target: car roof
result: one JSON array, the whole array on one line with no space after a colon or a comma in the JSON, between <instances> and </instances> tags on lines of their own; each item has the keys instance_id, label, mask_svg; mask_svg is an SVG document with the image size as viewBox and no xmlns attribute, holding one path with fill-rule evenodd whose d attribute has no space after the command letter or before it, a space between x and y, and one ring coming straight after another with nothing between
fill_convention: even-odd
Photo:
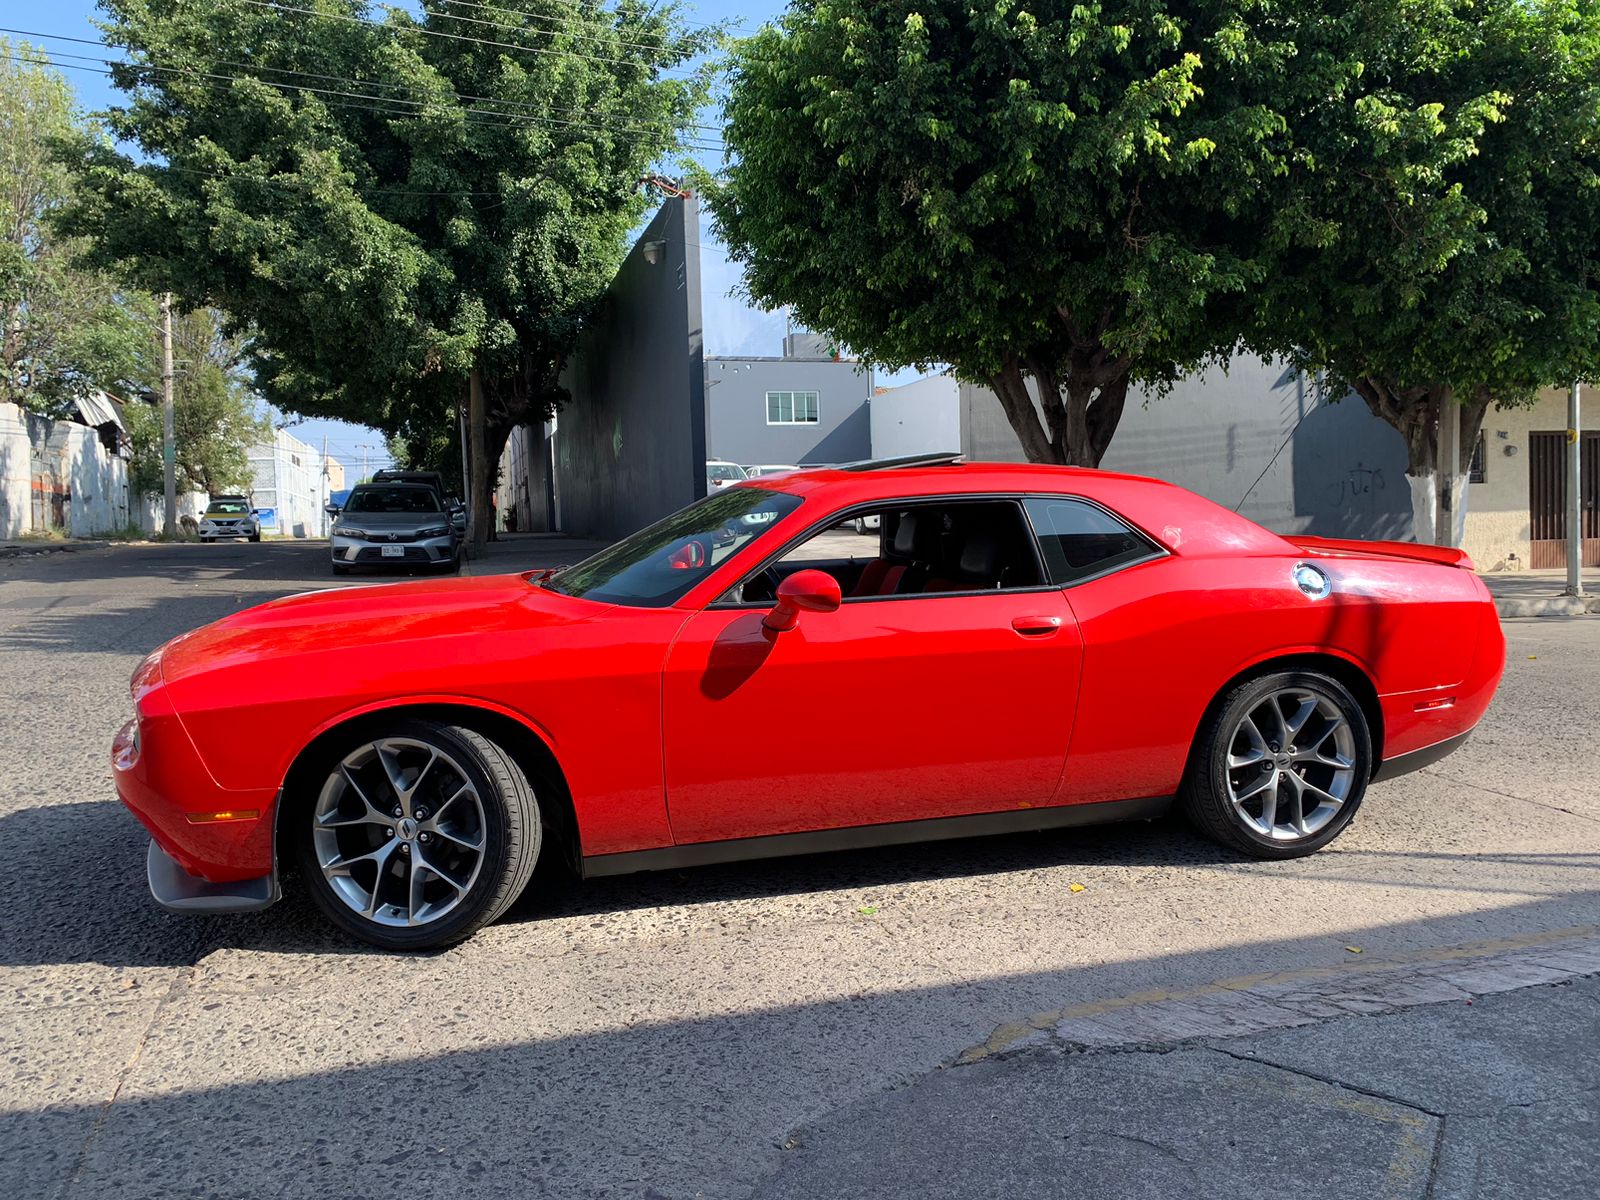
<instances>
[{"instance_id":1,"label":"car roof","mask_svg":"<svg viewBox=\"0 0 1600 1200\"><path fill-rule=\"evenodd\" d=\"M985 493L1063 495L1085 498L1113 511L1168 549L1178 553L1276 554L1294 552L1290 543L1244 517L1179 486L1158 479L1100 469L1025 463L939 461L938 465L881 466L856 463L847 468L802 469L782 476L744 481L734 486L764 488L845 506L874 501Z\"/></svg>"},{"instance_id":2,"label":"car roof","mask_svg":"<svg viewBox=\"0 0 1600 1200\"><path fill-rule=\"evenodd\" d=\"M436 490L427 484L397 479L375 480L356 484L352 491L369 490L379 488L390 489L394 488L431 491Z\"/></svg>"}]
</instances>

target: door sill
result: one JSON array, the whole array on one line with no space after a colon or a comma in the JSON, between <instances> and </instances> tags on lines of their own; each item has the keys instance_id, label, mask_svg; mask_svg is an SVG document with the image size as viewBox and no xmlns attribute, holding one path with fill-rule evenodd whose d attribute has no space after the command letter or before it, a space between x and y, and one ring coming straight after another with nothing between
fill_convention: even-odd
<instances>
[{"instance_id":1,"label":"door sill","mask_svg":"<svg viewBox=\"0 0 1600 1200\"><path fill-rule=\"evenodd\" d=\"M608 876L737 861L1053 829L1160 817L1171 807L1172 796L1119 800L820 830L670 846L653 849L583 857L583 877Z\"/></svg>"}]
</instances>

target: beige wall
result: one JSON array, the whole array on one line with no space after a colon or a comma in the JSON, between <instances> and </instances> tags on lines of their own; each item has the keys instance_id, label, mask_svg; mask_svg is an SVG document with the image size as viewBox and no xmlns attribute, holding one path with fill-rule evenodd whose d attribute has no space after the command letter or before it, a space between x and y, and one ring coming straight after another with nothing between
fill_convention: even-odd
<instances>
[{"instance_id":1,"label":"beige wall","mask_svg":"<svg viewBox=\"0 0 1600 1200\"><path fill-rule=\"evenodd\" d=\"M1511 570L1510 556L1514 553L1521 569L1527 569L1530 551L1530 520L1529 433L1536 431L1565 430L1567 421L1567 392L1554 389L1542 393L1533 408L1489 411L1482 425L1485 437L1484 482L1469 486L1463 545L1480 570ZM1506 455L1507 447L1515 447L1515 455Z\"/></svg>"}]
</instances>

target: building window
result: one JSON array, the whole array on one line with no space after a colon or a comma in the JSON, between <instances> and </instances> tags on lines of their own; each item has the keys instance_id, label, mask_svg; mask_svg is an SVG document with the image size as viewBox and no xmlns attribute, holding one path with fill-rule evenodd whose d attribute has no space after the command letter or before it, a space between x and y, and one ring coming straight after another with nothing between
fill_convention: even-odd
<instances>
[{"instance_id":1,"label":"building window","mask_svg":"<svg viewBox=\"0 0 1600 1200\"><path fill-rule=\"evenodd\" d=\"M1485 436L1481 431L1477 439L1469 467L1469 483L1485 483L1485 463L1486 451Z\"/></svg>"},{"instance_id":2,"label":"building window","mask_svg":"<svg viewBox=\"0 0 1600 1200\"><path fill-rule=\"evenodd\" d=\"M812 391L797 392L783 391L766 393L767 411L767 421L768 425L785 424L818 424L819 393Z\"/></svg>"}]
</instances>

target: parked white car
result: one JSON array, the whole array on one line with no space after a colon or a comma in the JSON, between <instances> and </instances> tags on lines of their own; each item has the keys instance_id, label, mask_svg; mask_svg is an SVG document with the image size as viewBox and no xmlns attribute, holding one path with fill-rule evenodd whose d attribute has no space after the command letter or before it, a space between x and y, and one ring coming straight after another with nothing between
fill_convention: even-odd
<instances>
[{"instance_id":1,"label":"parked white car","mask_svg":"<svg viewBox=\"0 0 1600 1200\"><path fill-rule=\"evenodd\" d=\"M797 465L765 464L763 465L753 465L744 467L748 478L753 478L779 476L799 470Z\"/></svg>"},{"instance_id":2,"label":"parked white car","mask_svg":"<svg viewBox=\"0 0 1600 1200\"><path fill-rule=\"evenodd\" d=\"M736 463L720 460L708 460L706 464L707 493L716 491L748 478L745 469Z\"/></svg>"},{"instance_id":3,"label":"parked white car","mask_svg":"<svg viewBox=\"0 0 1600 1200\"><path fill-rule=\"evenodd\" d=\"M247 496L216 496L211 498L198 523L198 534L202 542L209 543L222 539L244 538L252 542L259 542L261 537L259 520Z\"/></svg>"}]
</instances>

